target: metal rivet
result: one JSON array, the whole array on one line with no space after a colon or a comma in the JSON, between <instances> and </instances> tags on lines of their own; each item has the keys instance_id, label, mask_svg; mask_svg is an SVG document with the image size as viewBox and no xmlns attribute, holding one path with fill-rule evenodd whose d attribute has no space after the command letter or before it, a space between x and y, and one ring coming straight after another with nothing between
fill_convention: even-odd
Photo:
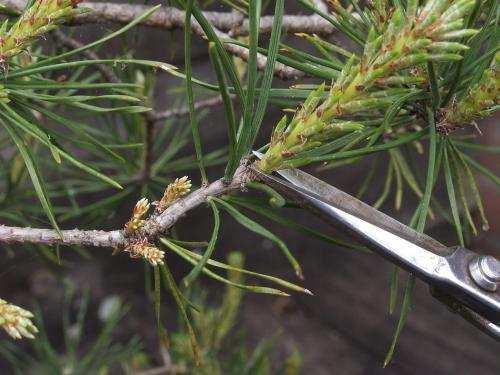
<instances>
[{"instance_id":1,"label":"metal rivet","mask_svg":"<svg viewBox=\"0 0 500 375\"><path fill-rule=\"evenodd\" d=\"M469 264L469 269L471 276L477 285L484 289L492 292L496 291L500 282L500 261L494 257L489 255L487 256L479 256L473 259Z\"/></svg>"}]
</instances>

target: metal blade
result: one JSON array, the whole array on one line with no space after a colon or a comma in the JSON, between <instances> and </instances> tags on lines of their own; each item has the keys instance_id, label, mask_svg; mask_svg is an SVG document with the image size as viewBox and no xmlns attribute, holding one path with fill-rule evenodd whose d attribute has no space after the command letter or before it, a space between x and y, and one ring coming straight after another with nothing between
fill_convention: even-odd
<instances>
[{"instance_id":1,"label":"metal blade","mask_svg":"<svg viewBox=\"0 0 500 375\"><path fill-rule=\"evenodd\" d=\"M251 167L262 180L317 211L327 217L329 221L334 221L353 234L373 250L432 285L441 289L496 325L500 325L500 290L487 292L479 287L472 279L469 270L469 265L479 255L464 248L449 248L425 234L420 233L340 190L298 169L281 170L277 172L282 178L262 173L257 168Z\"/></svg>"},{"instance_id":2,"label":"metal blade","mask_svg":"<svg viewBox=\"0 0 500 375\"><path fill-rule=\"evenodd\" d=\"M434 239L424 234L418 232L352 196L307 173L297 169L286 169L275 172L291 184L285 187L289 190L294 190L301 189L313 194L316 198L341 210L389 232L418 246L431 252L441 256L445 256L450 254L450 249ZM275 183L283 185L283 181L256 170L263 179L271 179ZM260 159L263 155L254 151L254 155Z\"/></svg>"}]
</instances>

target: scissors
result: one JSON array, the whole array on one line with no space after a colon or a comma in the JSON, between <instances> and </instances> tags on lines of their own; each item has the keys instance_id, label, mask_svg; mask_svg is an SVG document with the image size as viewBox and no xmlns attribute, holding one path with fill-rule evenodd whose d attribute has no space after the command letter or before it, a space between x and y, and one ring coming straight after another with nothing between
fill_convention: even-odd
<instances>
[{"instance_id":1,"label":"scissors","mask_svg":"<svg viewBox=\"0 0 500 375\"><path fill-rule=\"evenodd\" d=\"M405 225L352 196L307 173L295 168L279 170L273 174L265 174L252 165L251 167L261 180L318 213L327 220L341 227L370 249L411 273L428 284L432 295L485 333L500 341L500 261L491 255L482 255L461 247L447 247L436 240ZM263 155L255 150L253 153L259 160Z\"/></svg>"}]
</instances>

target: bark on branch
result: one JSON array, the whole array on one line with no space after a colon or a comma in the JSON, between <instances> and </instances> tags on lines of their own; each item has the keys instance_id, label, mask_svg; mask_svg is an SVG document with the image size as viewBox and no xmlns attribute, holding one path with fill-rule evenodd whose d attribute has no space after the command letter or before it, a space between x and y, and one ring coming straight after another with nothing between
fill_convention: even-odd
<instances>
[{"instance_id":1,"label":"bark on branch","mask_svg":"<svg viewBox=\"0 0 500 375\"><path fill-rule=\"evenodd\" d=\"M189 114L189 109L186 105L186 107L164 110L165 111L155 111L151 116L154 121L160 121L171 118L178 118L183 117ZM207 99L200 100L194 103L194 107L195 111L207 108L216 107L222 104L222 96L217 96Z\"/></svg>"},{"instance_id":2,"label":"bark on branch","mask_svg":"<svg viewBox=\"0 0 500 375\"><path fill-rule=\"evenodd\" d=\"M76 24L81 24L105 22L126 23L130 22L152 7L151 6L128 4L120 4L108 2L83 2L78 6L89 9L89 12L77 16L71 23ZM211 22L218 37L223 41L235 36L248 35L248 21L239 12L204 12L205 17ZM305 33L330 34L336 31L331 24L318 15L284 15L282 31L290 33L301 32ZM185 12L179 9L171 7L162 7L140 23L148 26L171 30L183 28L185 21ZM275 66L275 74L282 79L295 79L305 76L303 72L276 61ZM247 61L250 53L247 48L229 43L224 43L225 47L230 53ZM21 13L25 5L25 0L0 0L0 4ZM271 31L274 20L274 16L263 16L260 23L260 32L264 34ZM199 24L193 18L192 25L192 30L203 39L205 35ZM257 63L259 70L264 70L267 60L265 55L259 54Z\"/></svg>"},{"instance_id":3,"label":"bark on branch","mask_svg":"<svg viewBox=\"0 0 500 375\"><path fill-rule=\"evenodd\" d=\"M75 245L101 247L122 248L126 247L130 239L123 230L104 231L100 230L61 230L62 238L54 229L43 229L24 227L11 227L0 224L0 243L29 243L52 246L57 245ZM204 187L198 189L176 202L159 215L150 217L139 231L138 235L152 241L167 230L189 211L206 202L209 197L222 195L241 188L244 184L252 179L252 171L242 164L237 170L232 181L227 184L220 179Z\"/></svg>"},{"instance_id":4,"label":"bark on branch","mask_svg":"<svg viewBox=\"0 0 500 375\"><path fill-rule=\"evenodd\" d=\"M29 243L49 245L74 245L121 248L126 246L129 240L123 230L106 231L94 230L63 230L61 237L55 230L49 229L11 227L0 224L0 242L13 243ZM140 231L143 236L153 239L176 223L178 219L189 211L203 203L211 196L218 196L239 188L246 182L251 180L251 172L242 165L237 171L232 182L226 185L221 179L197 190L175 203L161 214L148 219ZM150 6L126 4L84 2L80 6L88 8L89 12L79 16L74 20L74 24L98 23L103 22L129 23L150 8ZM205 17L212 23L219 38L226 40L233 36L248 35L248 21L238 12L204 12ZM283 31L291 33L300 32L323 34L332 34L334 30L330 23L318 16L285 15L283 21ZM185 12L176 8L163 7L142 22L143 25L170 30L184 27ZM275 73L282 78L300 78L304 73L276 62ZM26 0L0 0L0 4L21 13L26 5ZM226 47L229 52L247 61L249 51L243 47L226 43ZM261 17L260 33L270 33L274 20L272 16ZM193 30L198 36L205 37L204 32L196 21L192 21ZM263 70L268 59L263 55L258 55L258 67ZM59 34L58 38L70 47L70 41ZM156 120L178 114L162 113ZM216 105L212 102L208 101L200 106Z\"/></svg>"},{"instance_id":5,"label":"bark on branch","mask_svg":"<svg viewBox=\"0 0 500 375\"><path fill-rule=\"evenodd\" d=\"M11 227L0 224L0 242L11 243L30 243L44 245L76 245L102 247L120 247L125 243L122 231L80 230L76 229L72 230L62 230L62 239L54 229L42 229L26 227Z\"/></svg>"},{"instance_id":6,"label":"bark on branch","mask_svg":"<svg viewBox=\"0 0 500 375\"><path fill-rule=\"evenodd\" d=\"M78 6L90 9L88 13L80 15L73 22L77 24L96 23L106 22L125 23L130 22L152 7L146 5L126 4L107 2L83 2ZM327 35L332 34L335 30L329 22L316 15L283 15L283 32L293 33L298 32L313 33ZM203 13L207 19L216 28L233 36L248 35L248 19L244 18L242 14L237 12L213 12L207 11ZM145 25L170 30L184 27L185 12L173 7L162 7L141 23ZM0 3L13 10L19 12L23 11L26 0L0 0ZM274 20L274 16L263 16L260 22L260 33L270 33ZM318 8L325 10L322 6Z\"/></svg>"}]
</instances>

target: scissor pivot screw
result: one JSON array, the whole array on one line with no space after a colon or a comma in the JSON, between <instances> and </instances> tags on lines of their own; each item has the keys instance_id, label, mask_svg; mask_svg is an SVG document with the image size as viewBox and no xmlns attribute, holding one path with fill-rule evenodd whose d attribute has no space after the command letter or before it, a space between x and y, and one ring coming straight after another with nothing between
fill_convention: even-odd
<instances>
[{"instance_id":1,"label":"scissor pivot screw","mask_svg":"<svg viewBox=\"0 0 500 375\"><path fill-rule=\"evenodd\" d=\"M475 258L469 263L469 270L472 278L478 286L484 289L492 292L496 291L500 282L500 261L495 258L495 257L487 255L483 255Z\"/></svg>"}]
</instances>

